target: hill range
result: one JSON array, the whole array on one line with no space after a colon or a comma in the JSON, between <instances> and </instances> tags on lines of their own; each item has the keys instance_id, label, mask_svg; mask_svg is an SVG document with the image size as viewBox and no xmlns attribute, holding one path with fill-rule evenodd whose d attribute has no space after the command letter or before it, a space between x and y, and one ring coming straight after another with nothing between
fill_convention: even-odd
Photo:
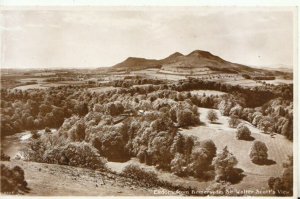
<instances>
[{"instance_id":1,"label":"hill range","mask_svg":"<svg viewBox=\"0 0 300 199\"><path fill-rule=\"evenodd\" d=\"M203 74L216 73L233 73L240 74L263 75L282 75L286 74L286 71L275 70L271 70L263 68L257 68L231 62L223 59L218 56L214 55L207 51L196 50L186 55L176 52L167 57L163 59L148 59L136 57L130 57L126 59L126 60L111 67L112 70L117 71L131 71L147 69L152 68L160 69L161 74L162 73L187 74L199 75Z\"/></svg>"}]
</instances>

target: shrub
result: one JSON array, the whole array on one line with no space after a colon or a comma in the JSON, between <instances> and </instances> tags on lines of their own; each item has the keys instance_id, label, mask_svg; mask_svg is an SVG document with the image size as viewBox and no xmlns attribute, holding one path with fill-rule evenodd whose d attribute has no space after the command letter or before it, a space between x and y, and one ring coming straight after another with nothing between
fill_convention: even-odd
<instances>
[{"instance_id":1,"label":"shrub","mask_svg":"<svg viewBox=\"0 0 300 199\"><path fill-rule=\"evenodd\" d=\"M259 164L263 164L268 158L268 149L265 143L264 143L260 141L254 141L249 155L253 163Z\"/></svg>"},{"instance_id":2,"label":"shrub","mask_svg":"<svg viewBox=\"0 0 300 199\"><path fill-rule=\"evenodd\" d=\"M106 159L102 158L96 149L90 144L85 142L81 142L81 143L76 142L74 143L70 143L66 145L62 146L56 147L55 148L46 150L43 156L43 162L66 165L75 166L94 169L100 169L105 168Z\"/></svg>"},{"instance_id":3,"label":"shrub","mask_svg":"<svg viewBox=\"0 0 300 199\"><path fill-rule=\"evenodd\" d=\"M209 122L213 122L217 120L218 120L217 112L214 110L209 110L207 115L207 119L211 121Z\"/></svg>"},{"instance_id":4,"label":"shrub","mask_svg":"<svg viewBox=\"0 0 300 199\"><path fill-rule=\"evenodd\" d=\"M1 164L1 192L4 193L9 193L16 194L20 191L22 191L26 189L27 187L27 183L25 180L24 174L24 170L21 167L17 166L11 169L6 166L3 164Z\"/></svg>"},{"instance_id":5,"label":"shrub","mask_svg":"<svg viewBox=\"0 0 300 199\"><path fill-rule=\"evenodd\" d=\"M251 132L248 127L243 124L239 124L237 127L236 136L237 139L243 140L247 140L251 138Z\"/></svg>"},{"instance_id":6,"label":"shrub","mask_svg":"<svg viewBox=\"0 0 300 199\"><path fill-rule=\"evenodd\" d=\"M142 182L150 186L154 186L158 184L159 181L156 173L152 171L146 171L145 169L141 168L137 165L133 164L129 164L131 165L126 166L123 170L121 174L126 177Z\"/></svg>"}]
</instances>

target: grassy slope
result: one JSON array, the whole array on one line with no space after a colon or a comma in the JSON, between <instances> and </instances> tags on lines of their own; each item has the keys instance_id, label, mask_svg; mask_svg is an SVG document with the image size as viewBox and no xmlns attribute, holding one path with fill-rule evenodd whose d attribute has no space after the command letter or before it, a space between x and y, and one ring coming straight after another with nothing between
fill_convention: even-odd
<instances>
[{"instance_id":1,"label":"grassy slope","mask_svg":"<svg viewBox=\"0 0 300 199\"><path fill-rule=\"evenodd\" d=\"M29 193L25 193L26 195L53 196L114 196L118 195L137 196L149 196L154 194L153 189L142 187L135 182L127 178L121 177L113 174L87 169L60 165L48 164L13 160L9 162L1 162L11 167L17 165L21 166L25 172L25 178L30 189Z\"/></svg>"},{"instance_id":2,"label":"grassy slope","mask_svg":"<svg viewBox=\"0 0 300 199\"><path fill-rule=\"evenodd\" d=\"M237 167L243 169L246 176L243 179L239 184L235 185L235 188L246 189L253 189L257 188L261 189L268 188L267 181L269 177L273 176L277 176L281 174L282 170L282 164L286 157L286 155L291 155L293 151L293 144L282 136L280 135L275 135L275 138L271 138L270 135L262 134L259 129L258 129L249 123L245 122L251 131L253 136L255 140L259 140L265 142L269 150L269 159L276 161L276 164L270 165L262 165L264 166L257 165L251 162L249 156L249 152L253 141L249 141L237 140L235 137L235 129L229 128L228 125L228 117L222 116L218 110L219 119L216 124L212 124L207 120L206 116L209 109L203 108L199 108L200 115L200 119L204 124L204 125L187 129L181 131L182 134L193 135L198 137L202 140L207 139L212 139L217 147L218 151L222 150L226 146L228 146L228 149L235 155L238 160L238 164Z\"/></svg>"}]
</instances>

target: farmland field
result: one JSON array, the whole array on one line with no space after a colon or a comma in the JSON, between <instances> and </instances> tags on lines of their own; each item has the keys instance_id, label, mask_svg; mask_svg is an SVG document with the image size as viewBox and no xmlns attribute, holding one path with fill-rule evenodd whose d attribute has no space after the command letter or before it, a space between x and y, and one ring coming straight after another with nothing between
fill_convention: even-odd
<instances>
[{"instance_id":1,"label":"farmland field","mask_svg":"<svg viewBox=\"0 0 300 199\"><path fill-rule=\"evenodd\" d=\"M99 93L113 90L118 89L118 88L110 86L108 87L101 87L89 88L88 90L93 93L94 92Z\"/></svg>"},{"instance_id":2,"label":"farmland field","mask_svg":"<svg viewBox=\"0 0 300 199\"><path fill-rule=\"evenodd\" d=\"M277 79L273 80L262 80L265 82L269 84L277 85L284 84L292 84L293 82L293 80L280 79Z\"/></svg>"},{"instance_id":3,"label":"farmland field","mask_svg":"<svg viewBox=\"0 0 300 199\"><path fill-rule=\"evenodd\" d=\"M223 95L227 93L219 91L211 90L194 90L190 92L192 93L190 94L201 95L205 94L206 96L219 95Z\"/></svg>"},{"instance_id":4,"label":"farmland field","mask_svg":"<svg viewBox=\"0 0 300 199\"><path fill-rule=\"evenodd\" d=\"M232 79L230 80L220 81L226 83L233 85L238 85L248 87L262 86L263 84L258 82L254 80L246 79L237 79L233 81Z\"/></svg>"},{"instance_id":5,"label":"farmland field","mask_svg":"<svg viewBox=\"0 0 300 199\"><path fill-rule=\"evenodd\" d=\"M33 84L29 85L19 86L12 89L17 90L21 90L23 91L33 89L46 89L49 87L45 86L41 85L43 84Z\"/></svg>"}]
</instances>

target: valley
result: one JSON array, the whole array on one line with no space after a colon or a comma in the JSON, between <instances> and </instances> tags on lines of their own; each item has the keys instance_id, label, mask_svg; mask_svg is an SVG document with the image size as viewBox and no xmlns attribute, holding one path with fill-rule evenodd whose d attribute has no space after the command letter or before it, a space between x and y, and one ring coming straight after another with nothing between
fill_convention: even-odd
<instances>
[{"instance_id":1,"label":"valley","mask_svg":"<svg viewBox=\"0 0 300 199\"><path fill-rule=\"evenodd\" d=\"M26 195L82 195L155 195L154 191L182 191L183 195L190 195L194 192L212 191L221 190L235 190L231 195L241 195L240 190L251 190L247 195L254 196L253 190L260 190L262 196L272 196L278 194L269 182L276 177L283 181L287 169L282 166L293 154L293 84L292 73L253 68L248 66L232 63L208 52L197 50L186 55L175 53L161 60L138 58L131 57L116 65L108 68L63 70L7 71L1 75L1 152L11 157L9 161L3 159L1 163L9 167L18 166L24 169L26 180L28 184L28 192L21 192ZM267 156L262 163L256 163L250 155L257 141L266 147L263 157ZM251 133L248 138L238 139L236 134L241 129ZM291 194L291 187L284 187L285 191ZM46 179L52 182L42 187ZM101 181L108 182L101 185Z\"/></svg>"}]
</instances>

